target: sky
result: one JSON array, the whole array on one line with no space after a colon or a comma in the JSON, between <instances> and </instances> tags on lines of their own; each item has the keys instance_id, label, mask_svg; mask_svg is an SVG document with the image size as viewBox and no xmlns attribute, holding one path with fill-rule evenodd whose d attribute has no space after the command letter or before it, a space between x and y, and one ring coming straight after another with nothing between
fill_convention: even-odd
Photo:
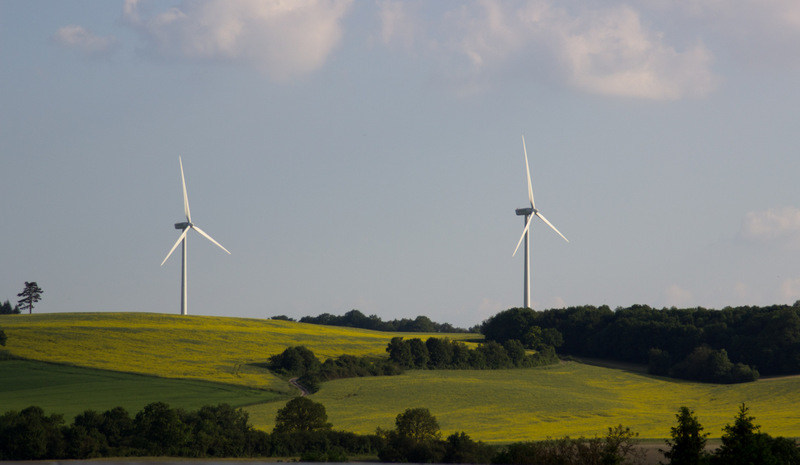
<instances>
[{"instance_id":1,"label":"sky","mask_svg":"<svg viewBox=\"0 0 800 465\"><path fill-rule=\"evenodd\" d=\"M170 314L180 312L180 248L160 267L180 233L173 225L184 220L179 156L183 163L193 222L230 251L229 255L193 231L188 236L189 314L255 318L339 314L355 309L387 320L423 316L467 328L523 302L523 252L512 255L525 223L514 210L529 206L522 140L525 136L536 207L569 239L568 244L541 221L531 223L531 305L538 310L584 305L723 308L727 306L790 304L800 299L800 4L795 0L662 0L399 1L303 0L98 0L0 1L0 300L15 303L26 281L36 281L44 292L33 312L152 312Z\"/></svg>"}]
</instances>

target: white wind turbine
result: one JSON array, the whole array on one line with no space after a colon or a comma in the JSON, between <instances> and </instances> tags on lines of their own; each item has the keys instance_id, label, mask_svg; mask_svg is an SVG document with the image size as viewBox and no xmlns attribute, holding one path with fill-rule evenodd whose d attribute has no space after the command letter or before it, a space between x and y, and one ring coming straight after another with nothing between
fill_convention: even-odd
<instances>
[{"instance_id":1,"label":"white wind turbine","mask_svg":"<svg viewBox=\"0 0 800 465\"><path fill-rule=\"evenodd\" d=\"M181 158L179 156L179 161L181 172L183 190L184 210L185 210L186 222L177 223L174 225L175 229L180 229L182 232L177 241L162 262L161 267L164 264L176 248L182 241L182 263L181 286L181 315L187 315L187 234L189 229L193 229L229 254L231 253L201 229L192 223L191 218L185 181Z\"/></svg>"},{"instance_id":2,"label":"white wind turbine","mask_svg":"<svg viewBox=\"0 0 800 465\"><path fill-rule=\"evenodd\" d=\"M530 308L530 252L529 245L530 223L534 215L540 218L566 241L569 242L566 237L541 214L535 207L530 174L524 136L522 136L524 154L525 158L527 179L529 202L531 207L516 209L516 215L525 217L525 226L518 243L512 256L514 256L519 248L524 238L525 244L524 275L524 308Z\"/></svg>"}]
</instances>

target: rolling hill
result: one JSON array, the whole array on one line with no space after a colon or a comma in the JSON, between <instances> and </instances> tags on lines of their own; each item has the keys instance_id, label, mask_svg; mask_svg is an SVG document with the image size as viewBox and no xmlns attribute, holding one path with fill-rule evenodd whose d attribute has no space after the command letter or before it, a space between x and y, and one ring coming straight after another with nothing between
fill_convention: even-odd
<instances>
[{"instance_id":1,"label":"rolling hill","mask_svg":"<svg viewBox=\"0 0 800 465\"><path fill-rule=\"evenodd\" d=\"M774 436L800 437L800 378L768 379L741 385L714 385L678 381L626 371L568 362L555 366L518 370L478 371L411 371L401 376L346 379L327 383L311 398L325 405L334 428L368 434L378 428L392 428L395 416L407 407L427 407L439 419L443 432L466 431L473 439L495 442L603 434L609 426L628 425L645 438L667 438L678 408L684 404L694 410L711 437L720 437L722 427L733 420L738 404L746 401L762 430ZM267 397L251 399L235 390L214 399L230 397L249 412L253 424L270 431L277 411L294 391L286 382L258 365L291 345L305 345L321 359L343 355L385 355L385 346L393 336L426 338L430 334L386 333L358 329L312 325L285 321L131 313L85 313L79 314L17 315L0 317L0 326L8 336L7 351L17 357L59 364L149 376L135 382L184 383L188 381L248 389L267 391ZM16 405L37 405L37 390L26 393L14 387L14 379L0 379L0 391L13 393ZM103 409L92 395L85 396L85 408ZM476 335L452 334L453 339L470 339ZM46 395L58 397L58 385ZM64 396L76 397L76 390L64 391Z\"/></svg>"}]
</instances>

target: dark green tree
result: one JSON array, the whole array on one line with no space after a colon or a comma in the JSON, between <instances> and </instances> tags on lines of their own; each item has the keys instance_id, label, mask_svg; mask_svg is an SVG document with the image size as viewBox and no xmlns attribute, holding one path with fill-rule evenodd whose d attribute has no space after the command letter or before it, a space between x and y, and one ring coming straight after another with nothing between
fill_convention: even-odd
<instances>
[{"instance_id":1,"label":"dark green tree","mask_svg":"<svg viewBox=\"0 0 800 465\"><path fill-rule=\"evenodd\" d=\"M502 343L510 339L516 339L521 341L525 344L535 344L541 340L541 328L530 333L531 328L536 325L537 313L529 308L512 308L497 314L485 321L481 327L481 333L484 334L487 340L494 341Z\"/></svg>"},{"instance_id":2,"label":"dark green tree","mask_svg":"<svg viewBox=\"0 0 800 465\"><path fill-rule=\"evenodd\" d=\"M41 299L42 289L38 286L36 282L25 282L25 288L22 292L18 294L18 297L22 297L18 302L21 309L28 309L31 314L35 303Z\"/></svg>"},{"instance_id":3,"label":"dark green tree","mask_svg":"<svg viewBox=\"0 0 800 465\"><path fill-rule=\"evenodd\" d=\"M396 417L396 428L398 433L401 437L408 438L417 441L434 440L438 440L440 436L439 425L436 419L427 408L409 408Z\"/></svg>"},{"instance_id":4,"label":"dark green tree","mask_svg":"<svg viewBox=\"0 0 800 465\"><path fill-rule=\"evenodd\" d=\"M381 461L388 462L433 463L441 462L446 452L446 447L444 442L440 440L439 424L435 417L431 414L427 408L409 408L396 417L396 428L391 431L383 431L379 428L377 434L385 439L385 444L379 451L378 456Z\"/></svg>"},{"instance_id":5,"label":"dark green tree","mask_svg":"<svg viewBox=\"0 0 800 465\"><path fill-rule=\"evenodd\" d=\"M92 410L87 410L76 416L73 424L64 430L65 441L67 445L66 456L72 459L87 459L100 457L109 455L109 449L105 435L99 431L103 421L103 416Z\"/></svg>"},{"instance_id":6,"label":"dark green tree","mask_svg":"<svg viewBox=\"0 0 800 465\"><path fill-rule=\"evenodd\" d=\"M648 367L648 373L652 374L665 376L669 374L669 370L672 364L669 352L656 348L651 348L648 353L649 362Z\"/></svg>"},{"instance_id":7,"label":"dark green tree","mask_svg":"<svg viewBox=\"0 0 800 465\"><path fill-rule=\"evenodd\" d=\"M516 367L525 367L527 364L527 355L525 349L523 345L520 341L513 339L507 341L503 344L503 348L505 349L510 360L512 365Z\"/></svg>"},{"instance_id":8,"label":"dark green tree","mask_svg":"<svg viewBox=\"0 0 800 465\"><path fill-rule=\"evenodd\" d=\"M396 363L402 367L409 368L413 367L413 360L409 344L400 337L393 337L385 350L389 353L389 358L392 362Z\"/></svg>"},{"instance_id":9,"label":"dark green tree","mask_svg":"<svg viewBox=\"0 0 800 465\"><path fill-rule=\"evenodd\" d=\"M427 367L430 357L427 347L421 339L417 338L414 338L407 341L411 355L412 364L410 368L418 368L423 369Z\"/></svg>"},{"instance_id":10,"label":"dark green tree","mask_svg":"<svg viewBox=\"0 0 800 465\"><path fill-rule=\"evenodd\" d=\"M7 336L5 333L1 328L0 330L0 346L6 346Z\"/></svg>"},{"instance_id":11,"label":"dark green tree","mask_svg":"<svg viewBox=\"0 0 800 465\"><path fill-rule=\"evenodd\" d=\"M499 369L511 367L512 362L506 350L500 343L493 341L487 341L487 342L480 344L477 350L479 352L483 355L486 367L492 369Z\"/></svg>"},{"instance_id":12,"label":"dark green tree","mask_svg":"<svg viewBox=\"0 0 800 465\"><path fill-rule=\"evenodd\" d=\"M296 397L291 400L281 409L277 412L274 432L279 433L286 433L310 431L318 431L331 430L332 424L327 422L328 417L324 405L315 402L305 397Z\"/></svg>"},{"instance_id":13,"label":"dark green tree","mask_svg":"<svg viewBox=\"0 0 800 465\"><path fill-rule=\"evenodd\" d=\"M240 457L246 455L247 438L250 428L248 424L248 414L240 409L235 409L227 404L220 404L216 406L204 406L198 411L187 415L185 422L190 425L192 442L190 449L193 455L200 457Z\"/></svg>"},{"instance_id":14,"label":"dark green tree","mask_svg":"<svg viewBox=\"0 0 800 465\"><path fill-rule=\"evenodd\" d=\"M666 440L666 444L671 448L667 451L659 450L668 460L667 464L672 465L699 465L707 463L708 457L705 452L706 438L709 434L707 433L702 433L703 428L694 413L688 407L682 406L676 415L677 421L677 425L671 428L671 433L672 441Z\"/></svg>"},{"instance_id":15,"label":"dark green tree","mask_svg":"<svg viewBox=\"0 0 800 465\"><path fill-rule=\"evenodd\" d=\"M11 411L0 416L0 460L37 460L59 458L63 458L65 445L61 429L63 422L63 416L54 414L47 417L41 407L31 406L19 412Z\"/></svg>"},{"instance_id":16,"label":"dark green tree","mask_svg":"<svg viewBox=\"0 0 800 465\"><path fill-rule=\"evenodd\" d=\"M445 444L445 452L442 463L453 463L476 464L490 463L494 453L494 449L490 446L480 441L474 441L465 432L455 433L447 437Z\"/></svg>"},{"instance_id":17,"label":"dark green tree","mask_svg":"<svg viewBox=\"0 0 800 465\"><path fill-rule=\"evenodd\" d=\"M126 455L131 446L132 438L134 434L134 422L127 410L122 407L116 407L107 411L102 414L102 421L98 429L105 437L109 446L111 453L117 456L122 456Z\"/></svg>"},{"instance_id":18,"label":"dark green tree","mask_svg":"<svg viewBox=\"0 0 800 465\"><path fill-rule=\"evenodd\" d=\"M19 306L17 305L13 307L12 307L10 303L7 299L3 304L0 304L0 314L18 314L20 313Z\"/></svg>"},{"instance_id":19,"label":"dark green tree","mask_svg":"<svg viewBox=\"0 0 800 465\"><path fill-rule=\"evenodd\" d=\"M730 423L723 428L722 444L712 458L711 465L749 465L753 464L766 465L777 465L781 463L772 453L771 449L772 441L768 435L760 433L760 427L754 423L755 417L749 416L746 404L742 403L732 426Z\"/></svg>"},{"instance_id":20,"label":"dark green tree","mask_svg":"<svg viewBox=\"0 0 800 465\"><path fill-rule=\"evenodd\" d=\"M453 353L453 345L448 338L441 339L439 338L428 338L425 343L428 350L430 359L429 364L430 368L439 369L448 368L452 365Z\"/></svg>"},{"instance_id":21,"label":"dark green tree","mask_svg":"<svg viewBox=\"0 0 800 465\"><path fill-rule=\"evenodd\" d=\"M406 331L417 332L435 332L436 330L434 323L427 316L420 315L415 318L411 324L407 326Z\"/></svg>"},{"instance_id":22,"label":"dark green tree","mask_svg":"<svg viewBox=\"0 0 800 465\"><path fill-rule=\"evenodd\" d=\"M269 368L274 371L280 372L292 376L300 376L309 373L315 373L319 371L321 364L312 351L303 346L296 346L285 349L282 353L269 357Z\"/></svg>"},{"instance_id":23,"label":"dark green tree","mask_svg":"<svg viewBox=\"0 0 800 465\"><path fill-rule=\"evenodd\" d=\"M134 427L136 435L136 445L148 455L167 456L179 455L188 442L189 438L188 426L182 420L180 411L170 408L168 404L161 402L154 402L144 407L136 416L134 420Z\"/></svg>"}]
</instances>

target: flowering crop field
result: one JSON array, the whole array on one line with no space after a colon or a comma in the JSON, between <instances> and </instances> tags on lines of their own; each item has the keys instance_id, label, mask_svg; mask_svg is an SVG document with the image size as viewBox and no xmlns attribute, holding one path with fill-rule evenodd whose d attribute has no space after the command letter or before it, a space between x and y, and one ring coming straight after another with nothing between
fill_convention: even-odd
<instances>
[{"instance_id":1,"label":"flowering crop field","mask_svg":"<svg viewBox=\"0 0 800 465\"><path fill-rule=\"evenodd\" d=\"M603 435L609 428L620 424L630 427L644 438L668 438L680 405L695 411L706 432L718 438L726 424L732 423L740 403L745 402L763 431L774 436L800 437L800 378L771 379L736 385L714 385L673 380L620 370L568 362L560 365L528 369L489 371L452 370L442 371L414 371L398 377L344 379L327 383L310 398L324 405L334 428L362 433L374 432L377 427L392 429L396 415L407 408L426 407L437 417L444 435L463 430L474 439L493 443L569 436L573 437ZM251 420L262 429L271 430L277 410L283 403L247 406Z\"/></svg>"},{"instance_id":2,"label":"flowering crop field","mask_svg":"<svg viewBox=\"0 0 800 465\"><path fill-rule=\"evenodd\" d=\"M386 356L385 348L391 338L396 336L425 338L430 335L379 332L349 328L314 325L287 321L136 313L74 313L70 314L3 315L0 324L9 338L5 349L13 355L28 359L171 378L203 380L234 384L290 394L295 392L284 380L277 377L261 366L271 356L291 346L305 345L321 360L345 354ZM453 334L451 338L463 338L476 336Z\"/></svg>"},{"instance_id":3,"label":"flowering crop field","mask_svg":"<svg viewBox=\"0 0 800 465\"><path fill-rule=\"evenodd\" d=\"M559 365L529 369L487 371L465 370L410 371L400 376L345 379L326 383L311 398L325 406L335 429L365 433L374 432L376 428L392 429L396 415L411 407L427 407L436 416L445 434L463 430L474 439L495 443L567 436L603 435L608 427L624 424L646 438L667 438L680 405L692 408L711 437L720 437L724 425L732 422L740 402L745 402L763 431L774 436L800 437L800 377L769 379L738 385L716 385L678 381L617 369L567 362ZM256 398L246 408L255 427L271 431L276 412L295 391L285 381L258 365L290 346L305 345L321 359L345 354L386 356L385 346L393 336L425 338L431 336L468 340L476 335L387 333L355 329L302 324L288 321L134 313L89 313L75 314L12 315L0 317L0 327L8 334L7 352L28 359L90 368L148 375L179 380L151 378L154 390L156 382L210 381L271 392L264 398ZM245 394L231 391L220 398L242 399L228 403L249 404ZM145 388L138 385L114 393L120 400ZM90 392L85 398L86 408L104 409ZM36 391L25 397L18 389L19 401L37 405ZM78 399L84 389L63 390L64 399ZM45 397L57 407L59 391L49 391ZM77 374L74 383L91 383L92 376L83 380ZM159 387L165 396L172 392L169 387ZM60 379L65 375L54 372L52 376Z\"/></svg>"}]
</instances>

